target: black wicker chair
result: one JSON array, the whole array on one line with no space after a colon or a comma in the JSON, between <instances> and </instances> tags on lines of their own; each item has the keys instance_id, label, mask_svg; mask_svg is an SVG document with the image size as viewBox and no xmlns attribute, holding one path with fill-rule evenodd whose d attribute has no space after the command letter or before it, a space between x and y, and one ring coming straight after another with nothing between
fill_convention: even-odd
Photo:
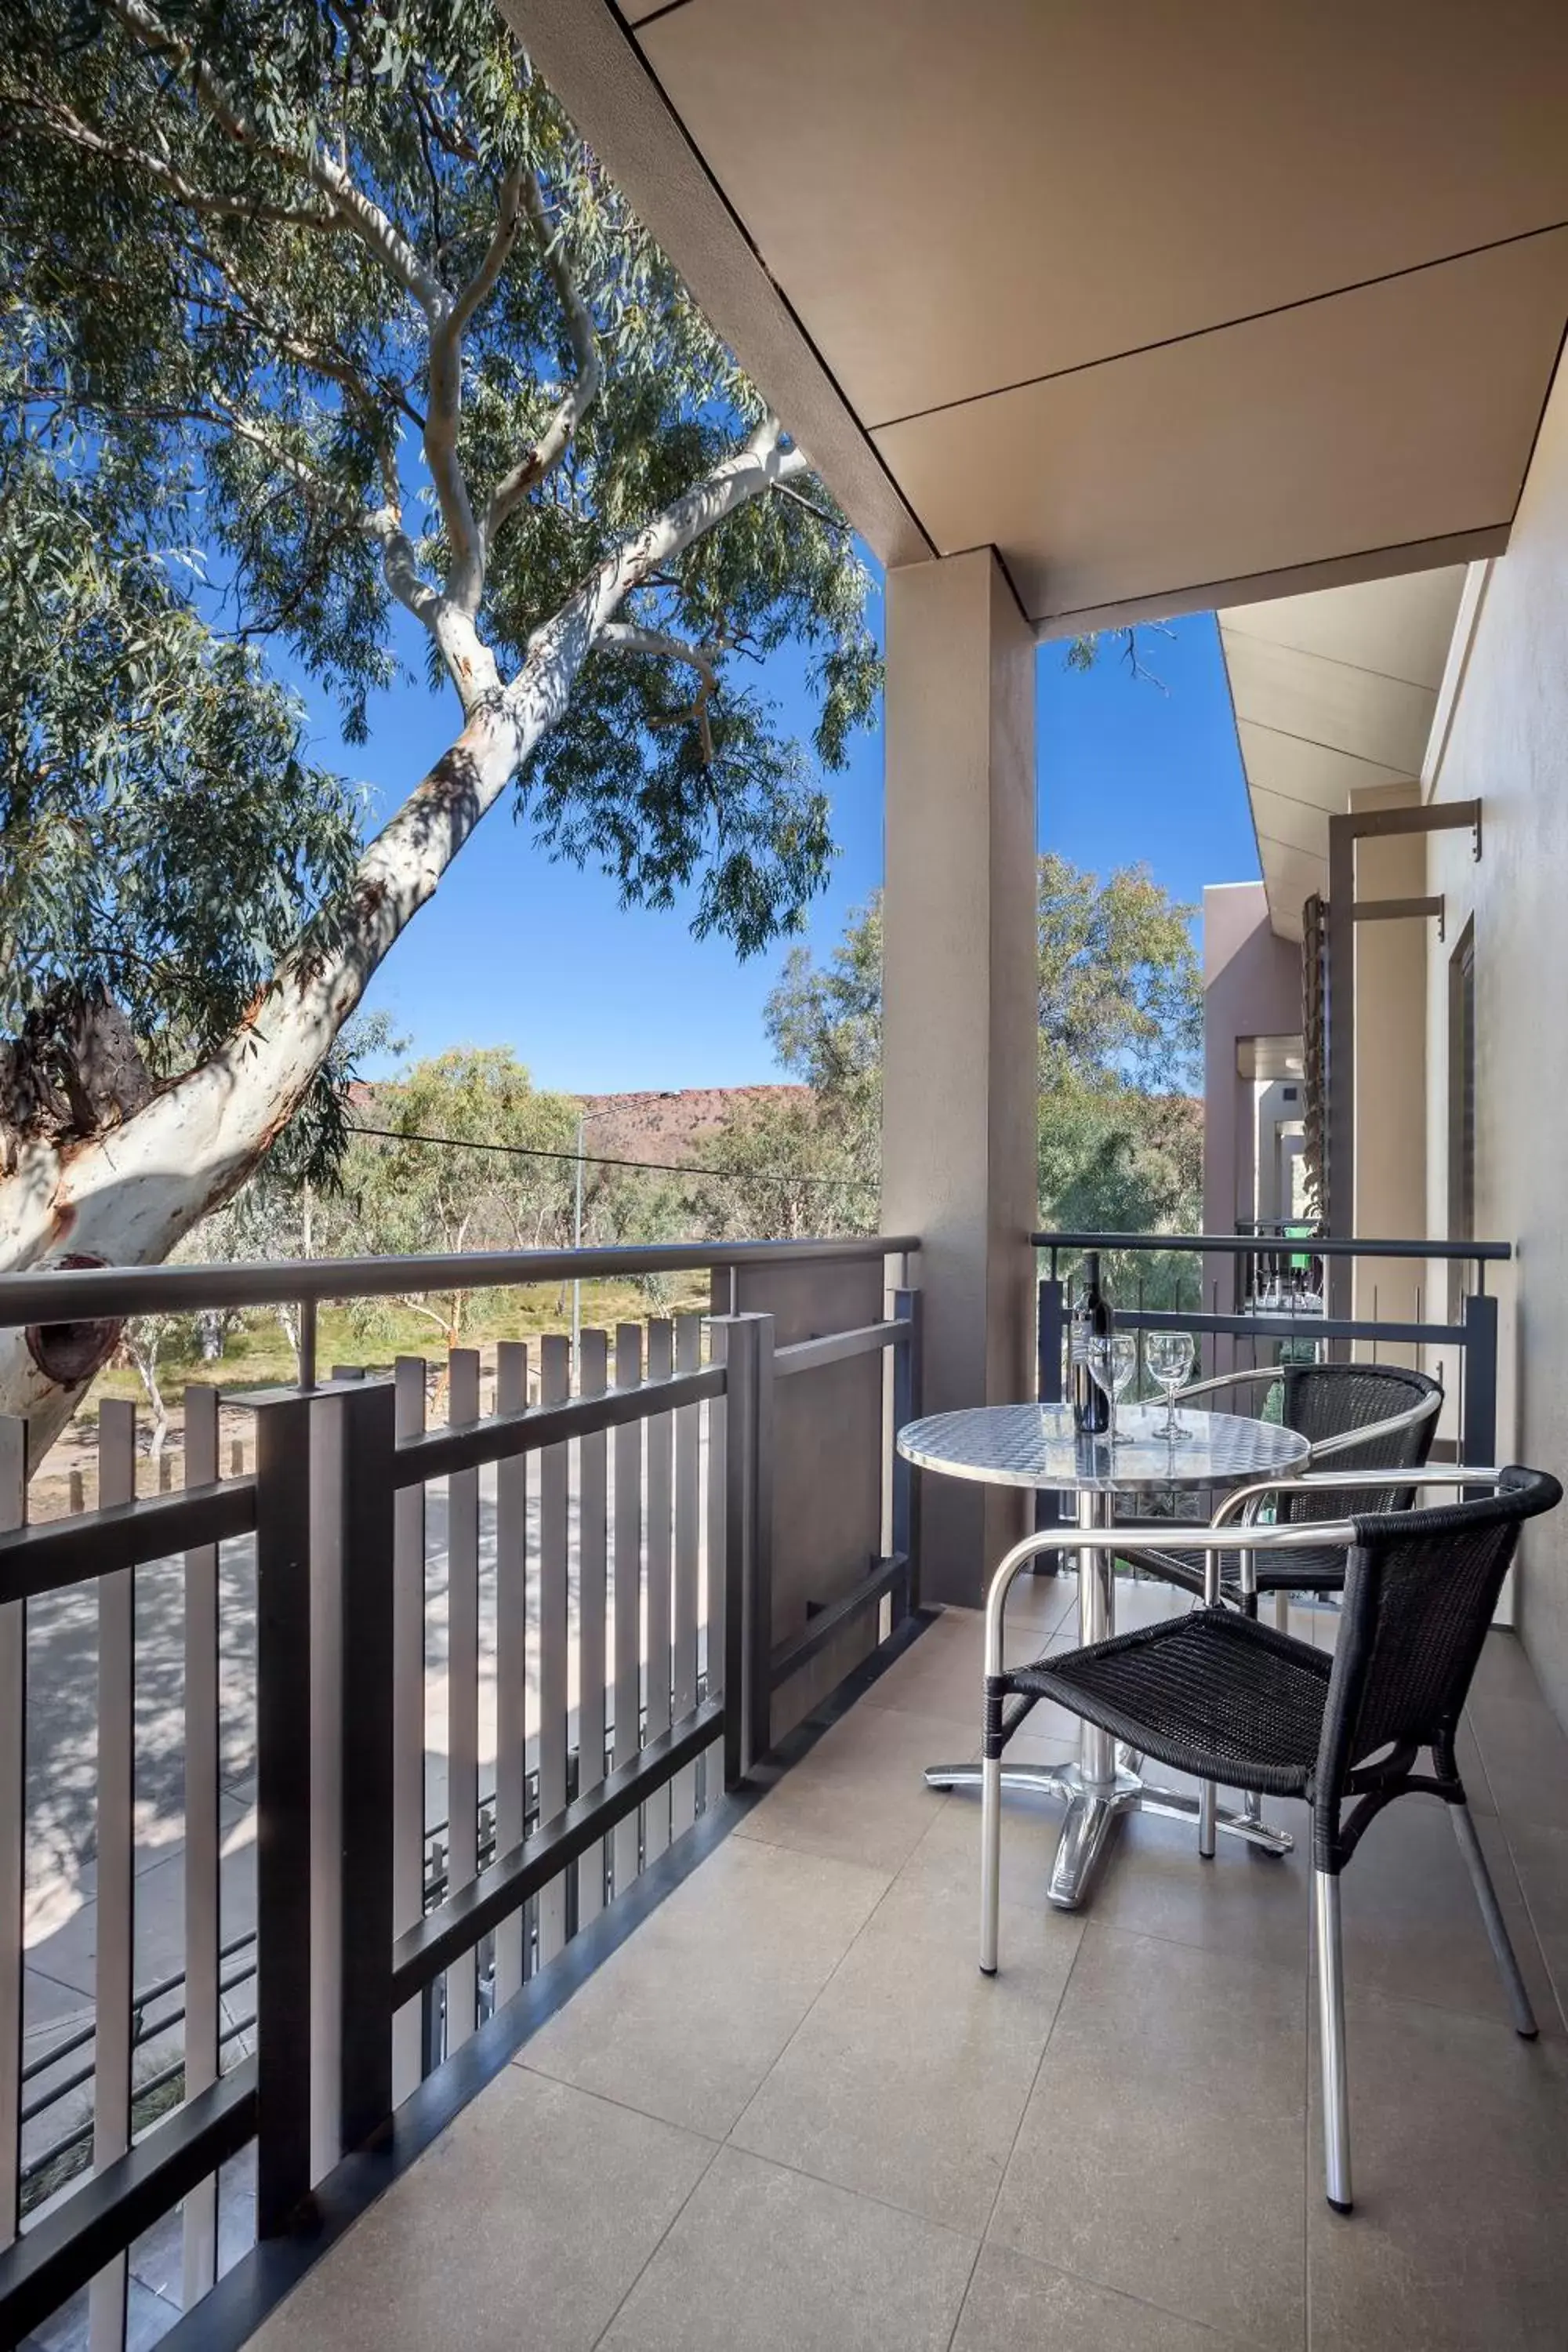
<instances>
[{"instance_id":1,"label":"black wicker chair","mask_svg":"<svg viewBox=\"0 0 1568 2352\"><path fill-rule=\"evenodd\" d=\"M1312 1363L1229 1372L1191 1386L1176 1403L1233 1386L1280 1384L1282 1423L1308 1439L1310 1451L1301 1467L1309 1472L1331 1464L1335 1471L1417 1469L1427 1462L1444 1392L1439 1382L1421 1372L1394 1366ZM1345 1580L1345 1553L1326 1544L1275 1558L1254 1551L1233 1555L1236 1566L1227 1565L1224 1591L1255 1614L1257 1592L1337 1591ZM1279 1521L1295 1525L1312 1518L1344 1520L1359 1512L1408 1509L1414 1498L1413 1488L1392 1493L1380 1486L1362 1495L1280 1490L1277 1509ZM1121 1553L1132 1565L1202 1597L1205 1588L1205 1559L1182 1548L1178 1536L1171 1545Z\"/></svg>"},{"instance_id":2,"label":"black wicker chair","mask_svg":"<svg viewBox=\"0 0 1568 2352\"><path fill-rule=\"evenodd\" d=\"M1352 1516L1324 1531L1346 1560L1343 1608L1334 1656L1217 1604L1031 1664L1003 1671L1002 1625L1007 1587L1025 1561L1005 1561L987 1596L983 1798L982 1970L996 1970L1003 1750L1037 1700L1051 1699L1138 1751L1215 1784L1304 1799L1312 1811L1313 1931L1317 1955L1328 2201L1345 2213L1352 2205L1339 1878L1369 1822L1386 1803L1405 1793L1430 1792L1447 1802L1520 2034L1533 2037L1536 2024L1469 1812L1454 1747L1462 1707L1522 1521L1558 1504L1563 1487L1549 1474L1516 1467L1495 1473L1496 1491L1485 1498L1433 1509ZM1258 1544L1286 1551L1302 1541L1297 1528L1258 1528ZM1234 1525L1203 1530L1198 1548L1213 1555L1235 1539ZM1067 1531L1079 1547L1115 1543L1115 1530ZM1431 1771L1415 1769L1421 1749L1431 1751Z\"/></svg>"}]
</instances>

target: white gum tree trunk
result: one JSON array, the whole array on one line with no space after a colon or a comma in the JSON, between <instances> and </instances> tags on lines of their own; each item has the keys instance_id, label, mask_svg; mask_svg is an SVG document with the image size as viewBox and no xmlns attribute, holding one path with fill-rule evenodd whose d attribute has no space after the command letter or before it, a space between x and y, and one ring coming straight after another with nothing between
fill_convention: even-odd
<instances>
[{"instance_id":1,"label":"white gum tree trunk","mask_svg":"<svg viewBox=\"0 0 1568 2352\"><path fill-rule=\"evenodd\" d=\"M471 619L447 607L438 637L466 708L464 730L365 851L350 888L294 947L241 1025L207 1061L166 1086L121 1124L81 1140L25 1144L14 1172L0 1181L0 1274L62 1262L136 1265L160 1263L194 1227L244 1184L294 1113L375 970L537 743L565 710L582 665L631 588L748 499L807 468L802 453L779 449L776 423L770 425L608 558L532 640L524 669L504 689ZM98 1365L77 1371L68 1349L45 1333L0 1329L0 1412L27 1420L29 1465L34 1467L68 1420Z\"/></svg>"}]
</instances>

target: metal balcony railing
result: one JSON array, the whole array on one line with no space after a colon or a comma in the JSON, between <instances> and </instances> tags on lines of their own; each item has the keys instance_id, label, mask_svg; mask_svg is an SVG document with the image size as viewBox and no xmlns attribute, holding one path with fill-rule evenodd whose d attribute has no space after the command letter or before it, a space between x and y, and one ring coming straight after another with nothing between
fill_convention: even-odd
<instances>
[{"instance_id":1,"label":"metal balcony railing","mask_svg":"<svg viewBox=\"0 0 1568 2352\"><path fill-rule=\"evenodd\" d=\"M1188 1331L1197 1343L1200 1366L1210 1372L1247 1370L1288 1360L1378 1359L1381 1350L1436 1351L1436 1365L1456 1367L1450 1433L1433 1450L1466 1463L1491 1464L1498 1449L1498 1301L1486 1291L1487 1266L1512 1258L1509 1243L1402 1238L1290 1237L1278 1253L1260 1248L1256 1228L1223 1235L1047 1231L1031 1236L1043 1260L1037 1293L1037 1356L1038 1395L1058 1402L1065 1393L1067 1330L1077 1265L1087 1251L1122 1260L1135 1271L1115 1297L1116 1318L1140 1337L1139 1380L1142 1383L1142 1335L1160 1328ZM1364 1316L1328 1314L1322 1269L1329 1261L1435 1262L1470 1271L1474 1282L1451 1318L1434 1316L1418 1286L1410 1315L1379 1316ZM1268 1259L1310 1261L1300 1292L1283 1281L1269 1288ZM1042 1497L1042 1525L1047 1521L1051 1498Z\"/></svg>"},{"instance_id":2,"label":"metal balcony railing","mask_svg":"<svg viewBox=\"0 0 1568 2352\"><path fill-rule=\"evenodd\" d=\"M114 1398L100 1405L96 1507L28 1526L22 1424L0 1423L0 2342L16 2342L86 2289L91 2352L125 2342L130 2250L144 2231L181 2207L186 2310L217 2280L219 2169L240 2155L254 2162L257 2236L289 2231L337 2161L383 2135L395 2110L771 1748L777 1693L847 1633L865 1650L903 1627L916 1601L917 1539L910 1471L891 1452L891 1430L919 1411L920 1296L907 1284L909 1237L805 1243L59 1272L0 1279L0 1325L36 1325L292 1300L307 1336L302 1384L220 1400L254 1423L254 1466L224 1476L217 1389L186 1391L184 1489L137 1497L135 1411ZM96 1657L91 1828L97 1914L90 2013L24 2063L24 1898L27 1874L28 1614L66 1593L90 1611ZM586 1332L498 1345L494 1411L481 1413L479 1352L449 1352L444 1423L429 1427L426 1360L402 1358L391 1376L314 1378L314 1311L324 1301L703 1270L716 1308ZM872 1382L868 1421L883 1434L861 1568L827 1576L785 1640L775 1639L774 1587L778 1530L793 1542L791 1494L803 1455L776 1436L785 1383ZM184 1967L137 1980L138 1596L156 1572L179 1589L178 1706ZM882 1297L882 1318L777 1342L773 1312L727 1310L776 1281L798 1332L802 1276L842 1266L857 1297ZM254 1795L254 1927L235 1932L222 1834L237 1780ZM229 1723L237 1632L254 1640L248 1750L236 1757ZM254 1579L233 1624L236 1559Z\"/></svg>"}]
</instances>

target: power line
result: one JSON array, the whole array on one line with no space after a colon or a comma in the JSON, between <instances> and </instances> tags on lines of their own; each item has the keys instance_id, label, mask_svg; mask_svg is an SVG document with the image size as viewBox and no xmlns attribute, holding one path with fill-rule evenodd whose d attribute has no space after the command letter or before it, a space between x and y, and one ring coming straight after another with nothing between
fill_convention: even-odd
<instances>
[{"instance_id":1,"label":"power line","mask_svg":"<svg viewBox=\"0 0 1568 2352\"><path fill-rule=\"evenodd\" d=\"M412 1130L391 1130L349 1121L349 1131L359 1135L392 1140L576 1164L579 1159L596 1165L672 1173L688 1173L729 1181L794 1183L831 1189L844 1184L868 1185L871 1180L863 1176L823 1177L794 1173L731 1170L685 1163L670 1163L625 1157L453 1138Z\"/></svg>"}]
</instances>

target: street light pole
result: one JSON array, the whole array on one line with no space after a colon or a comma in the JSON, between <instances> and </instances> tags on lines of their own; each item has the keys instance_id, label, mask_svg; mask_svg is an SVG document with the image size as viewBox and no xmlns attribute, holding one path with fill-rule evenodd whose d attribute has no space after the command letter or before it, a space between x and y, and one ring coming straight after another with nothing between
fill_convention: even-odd
<instances>
[{"instance_id":1,"label":"street light pole","mask_svg":"<svg viewBox=\"0 0 1568 2352\"><path fill-rule=\"evenodd\" d=\"M575 1156L575 1192L574 1245L575 1251L581 1251L584 1197L584 1150L587 1114L580 1114L577 1124ZM580 1360L581 1304L581 1277L574 1273L573 1286L572 1342L572 1370L575 1381Z\"/></svg>"}]
</instances>

